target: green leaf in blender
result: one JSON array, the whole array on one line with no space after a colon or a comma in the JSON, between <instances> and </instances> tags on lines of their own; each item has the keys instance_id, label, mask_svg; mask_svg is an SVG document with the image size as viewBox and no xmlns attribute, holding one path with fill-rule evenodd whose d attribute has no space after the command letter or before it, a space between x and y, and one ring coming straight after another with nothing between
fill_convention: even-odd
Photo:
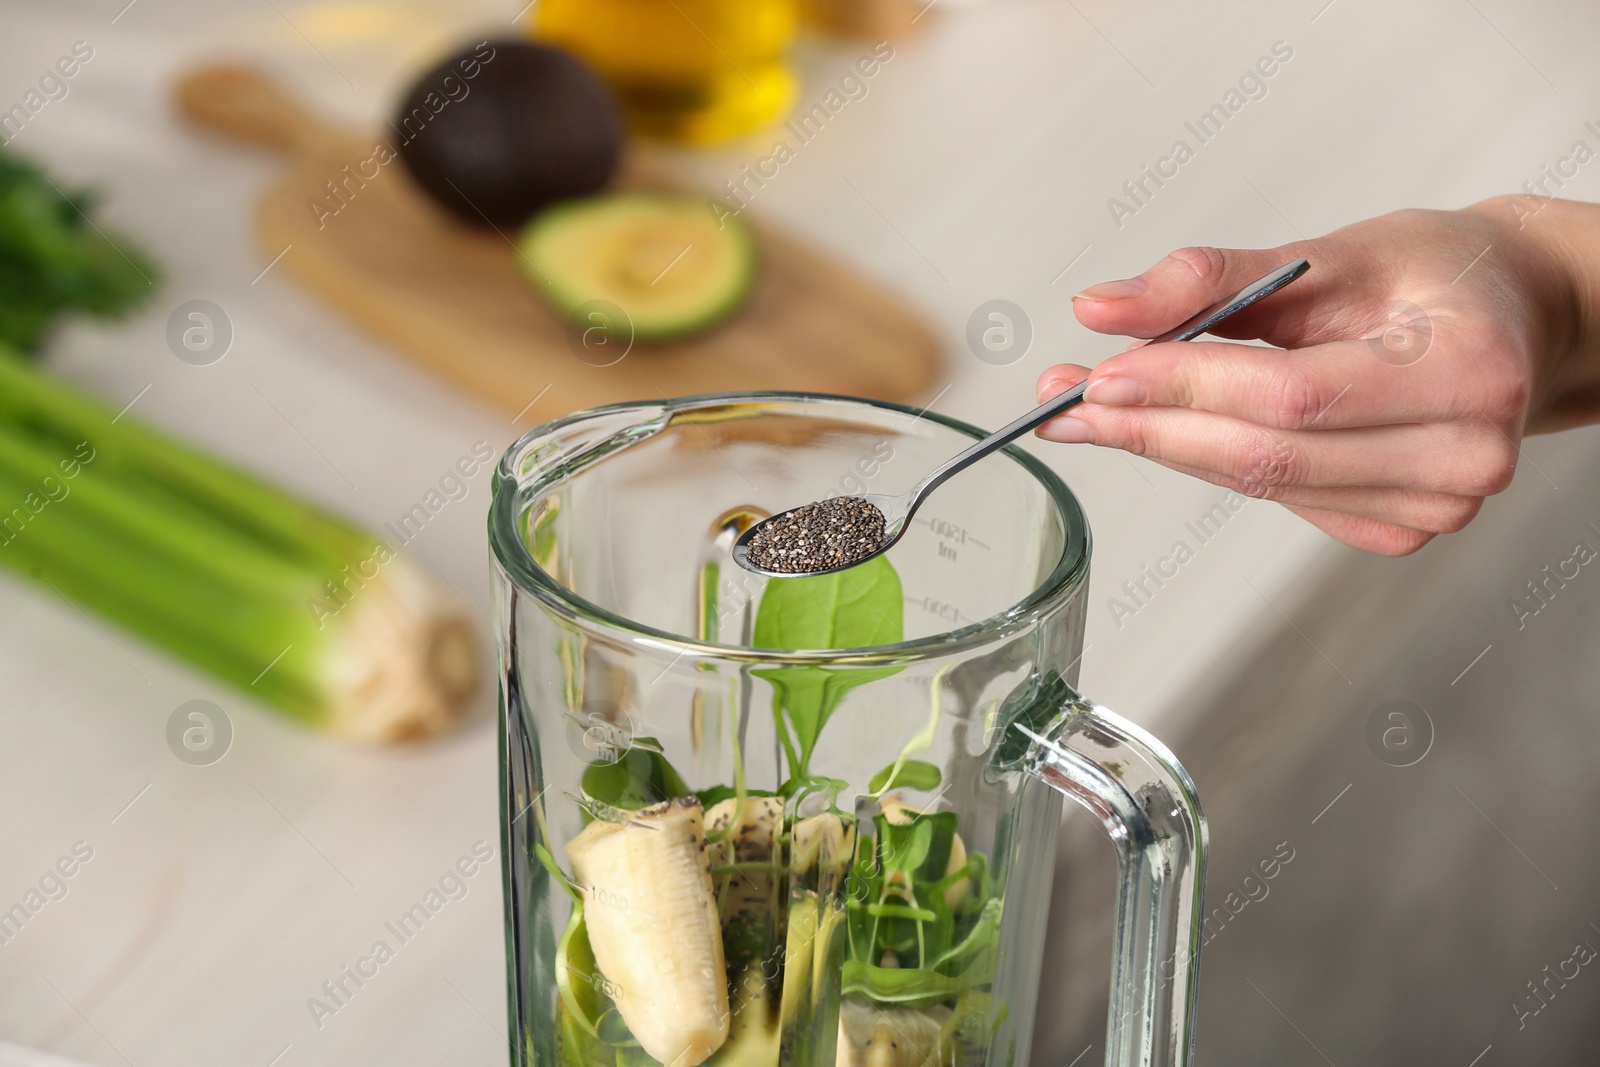
<instances>
[{"instance_id":1,"label":"green leaf in blender","mask_svg":"<svg viewBox=\"0 0 1600 1067\"><path fill-rule=\"evenodd\" d=\"M900 579L886 557L879 556L858 567L827 575L769 581L762 594L751 641L758 648L789 650L838 650L900 643L904 633L904 602ZM792 777L807 777L812 752L826 722L846 694L855 687L897 673L898 667L868 668L788 666L756 670L751 673L768 681L774 688L774 709Z\"/></svg>"},{"instance_id":2,"label":"green leaf in blender","mask_svg":"<svg viewBox=\"0 0 1600 1067\"><path fill-rule=\"evenodd\" d=\"M859 566L827 575L790 578L769 582L763 592L755 624L753 644L759 648L819 650L854 648L894 643L903 640L904 601L900 578L887 558L880 556Z\"/></svg>"},{"instance_id":3,"label":"green leaf in blender","mask_svg":"<svg viewBox=\"0 0 1600 1067\"><path fill-rule=\"evenodd\" d=\"M977 922L962 940L932 959L928 964L929 968L952 974L955 964L976 960L986 962L992 974L997 957L1002 917L1002 902L998 899L989 899L984 905Z\"/></svg>"},{"instance_id":4,"label":"green leaf in blender","mask_svg":"<svg viewBox=\"0 0 1600 1067\"><path fill-rule=\"evenodd\" d=\"M1000 901L988 901L979 921L960 943L943 953L929 966L906 968L899 966L876 966L864 960L845 960L845 996L854 993L885 1003L900 1003L904 1005L932 1005L993 981L1000 948Z\"/></svg>"},{"instance_id":5,"label":"green leaf in blender","mask_svg":"<svg viewBox=\"0 0 1600 1067\"><path fill-rule=\"evenodd\" d=\"M558 944L554 977L559 994L574 1023L591 1036L598 1036L600 1019L615 1006L603 991L604 982L600 975L589 940L582 903L578 902L575 906Z\"/></svg>"},{"instance_id":6,"label":"green leaf in blender","mask_svg":"<svg viewBox=\"0 0 1600 1067\"><path fill-rule=\"evenodd\" d=\"M876 795L898 788L926 791L937 789L943 779L939 767L924 761L906 760L885 767L872 777L868 787L869 793Z\"/></svg>"},{"instance_id":7,"label":"green leaf in blender","mask_svg":"<svg viewBox=\"0 0 1600 1067\"><path fill-rule=\"evenodd\" d=\"M610 806L627 810L638 810L664 801L693 795L683 778L666 758L659 741L650 737L634 738L628 750L612 761L598 760L591 762L584 771L581 780L582 789L591 799Z\"/></svg>"},{"instance_id":8,"label":"green leaf in blender","mask_svg":"<svg viewBox=\"0 0 1600 1067\"><path fill-rule=\"evenodd\" d=\"M1009 695L994 716L994 735L998 737L998 742L990 756L990 762L997 769L1011 770L1019 768L1033 742L1030 734L1045 734L1062 708L1077 695L1058 671L1051 670L1041 675L1031 675Z\"/></svg>"},{"instance_id":9,"label":"green leaf in blender","mask_svg":"<svg viewBox=\"0 0 1600 1067\"><path fill-rule=\"evenodd\" d=\"M558 1030L562 1062L573 1067L614 1067L616 1050L585 1029L577 1020L565 1000L558 997L556 1007L558 1018ZM532 1036L530 1032L526 1062L535 1063Z\"/></svg>"},{"instance_id":10,"label":"green leaf in blender","mask_svg":"<svg viewBox=\"0 0 1600 1067\"><path fill-rule=\"evenodd\" d=\"M884 872L900 872L919 883L931 883L946 876L959 817L953 812L923 813L915 811L907 821L896 821L886 812L875 817L879 838L879 856Z\"/></svg>"},{"instance_id":11,"label":"green leaf in blender","mask_svg":"<svg viewBox=\"0 0 1600 1067\"><path fill-rule=\"evenodd\" d=\"M972 984L961 979L921 969L877 966L852 958L844 963L843 990L846 996L863 996L879 1003L933 1005L957 995Z\"/></svg>"},{"instance_id":12,"label":"green leaf in blender","mask_svg":"<svg viewBox=\"0 0 1600 1067\"><path fill-rule=\"evenodd\" d=\"M547 871L565 890L574 902L576 907L581 910L581 895L561 869L547 848L541 844L535 844L534 849L536 857L540 863Z\"/></svg>"},{"instance_id":13,"label":"green leaf in blender","mask_svg":"<svg viewBox=\"0 0 1600 1067\"><path fill-rule=\"evenodd\" d=\"M695 794L700 800L703 806L708 809L723 801L735 798L742 794L734 785L718 784L699 791ZM768 797L780 795L776 791L755 789L745 789L742 795L750 797Z\"/></svg>"},{"instance_id":14,"label":"green leaf in blender","mask_svg":"<svg viewBox=\"0 0 1600 1067\"><path fill-rule=\"evenodd\" d=\"M827 807L837 806L838 797L849 788L849 783L842 779L816 775L809 775L804 777L792 776L783 783L776 793L792 801L797 806L810 796L817 795L825 798Z\"/></svg>"},{"instance_id":15,"label":"green leaf in blender","mask_svg":"<svg viewBox=\"0 0 1600 1067\"><path fill-rule=\"evenodd\" d=\"M615 1051L615 1067L665 1067L660 1062L652 1057L637 1045L619 1046Z\"/></svg>"}]
</instances>

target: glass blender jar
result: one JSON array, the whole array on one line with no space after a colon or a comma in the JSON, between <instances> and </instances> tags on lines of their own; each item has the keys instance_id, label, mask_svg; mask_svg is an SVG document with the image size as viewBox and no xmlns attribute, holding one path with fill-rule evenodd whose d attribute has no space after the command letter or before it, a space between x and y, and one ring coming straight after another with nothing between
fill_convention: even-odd
<instances>
[{"instance_id":1,"label":"glass blender jar","mask_svg":"<svg viewBox=\"0 0 1600 1067\"><path fill-rule=\"evenodd\" d=\"M731 563L732 540L765 514L838 493L895 492L984 434L954 420L885 403L815 395L760 393L621 404L578 413L531 431L506 452L496 472L490 522L501 691L501 807L512 1062L520 1067L1020 1067L1028 1062L1061 802L1068 797L1101 820L1120 858L1106 1065L1173 1065L1191 1062L1206 829L1191 780L1159 741L1075 692L1084 628L1090 535L1082 508L1056 474L1013 447L943 487L884 559L826 577L764 580Z\"/></svg>"}]
</instances>

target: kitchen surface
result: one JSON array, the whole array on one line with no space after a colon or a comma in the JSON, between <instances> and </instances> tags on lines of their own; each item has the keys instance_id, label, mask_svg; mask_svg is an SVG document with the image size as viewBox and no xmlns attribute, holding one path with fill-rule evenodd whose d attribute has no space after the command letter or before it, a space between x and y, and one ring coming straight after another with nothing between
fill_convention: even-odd
<instances>
[{"instance_id":1,"label":"kitchen surface","mask_svg":"<svg viewBox=\"0 0 1600 1067\"><path fill-rule=\"evenodd\" d=\"M556 337L526 365L486 299L439 335L464 338L453 370L419 356L433 282L388 309L366 301L333 245L341 219L308 212L280 245L256 214L289 165L281 152L222 133L174 105L175 85L217 61L252 63L327 127L378 130L418 72L469 41L522 36L531 6L488 2L96 3L0 6L0 110L26 99L62 55L81 59L64 92L6 131L7 146L101 196L97 217L162 265L156 297L118 324L71 323L48 341L41 367L106 404L373 530L403 531L403 555L442 580L449 606L476 635L475 692L459 728L416 745L376 748L311 731L39 585L0 575L0 911L48 880L61 888L0 946L0 1041L66 1059L31 1058L0 1043L0 1062L156 1065L503 1064L508 1047L495 680L486 522L492 458L540 422L605 399L665 399L722 373L758 376L755 334L734 334L697 369L647 346L598 369ZM1167 742L1195 778L1211 825L1196 1063L1591 1064L1600 1035L1600 978L1588 975L1600 938L1595 835L1599 596L1580 575L1531 618L1508 605L1579 542L1600 546L1600 431L1590 428L1525 441L1516 481L1472 526L1400 561L1361 555L1264 500L1215 517L1226 491L1115 450L1023 440L1083 501L1095 538L1080 688ZM1560 174L1560 196L1600 200L1600 75L1591 58L1600 11L1577 0L1134 4L1097 0L933 0L888 39L800 36L796 112L842 97L824 127L757 131L709 148L644 146L624 164L647 180L711 193L761 230L768 259L839 316L804 344L775 342L777 387L869 392L991 429L1033 406L1038 374L1056 362L1095 364L1122 346L1077 324L1070 295L1095 281L1129 277L1185 244L1269 248L1406 206L1454 208ZM1031 1063L1101 1062L1115 864L1088 817L1064 819ZM220 708L228 740L219 758L185 761L170 724L192 700ZM220 359L185 360L170 324L195 300L227 331ZM348 970L422 901L429 916L362 982ZM1016 335L1001 352L979 341L999 300ZM1179 540L1193 549L1154 592L1145 577ZM521 366L514 390L471 364L480 356ZM1417 734L1401 757L1381 739L1387 722ZM793 339L770 292L751 303Z\"/></svg>"}]
</instances>

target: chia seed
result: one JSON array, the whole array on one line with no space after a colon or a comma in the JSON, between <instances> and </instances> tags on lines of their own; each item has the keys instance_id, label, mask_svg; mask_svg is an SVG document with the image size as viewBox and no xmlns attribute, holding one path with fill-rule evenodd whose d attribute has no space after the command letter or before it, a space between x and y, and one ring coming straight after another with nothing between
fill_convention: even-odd
<instances>
[{"instance_id":1,"label":"chia seed","mask_svg":"<svg viewBox=\"0 0 1600 1067\"><path fill-rule=\"evenodd\" d=\"M746 544L749 562L758 568L771 572L803 574L843 567L875 554L884 543L885 517L878 508L858 497L841 496L803 506L762 523Z\"/></svg>"}]
</instances>

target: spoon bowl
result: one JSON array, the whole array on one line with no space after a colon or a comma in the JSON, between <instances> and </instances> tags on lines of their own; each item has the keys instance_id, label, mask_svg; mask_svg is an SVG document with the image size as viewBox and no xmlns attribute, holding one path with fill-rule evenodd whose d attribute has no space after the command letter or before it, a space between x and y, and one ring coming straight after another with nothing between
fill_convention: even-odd
<instances>
[{"instance_id":1,"label":"spoon bowl","mask_svg":"<svg viewBox=\"0 0 1600 1067\"><path fill-rule=\"evenodd\" d=\"M811 577L834 573L857 566L888 550L903 536L921 499L915 490L896 496L877 494L851 494L855 498L875 507L884 517L885 527L882 542L871 554L840 565L823 569L792 572L768 570L750 560L749 541L761 527L798 511L799 507L775 514L750 527L735 541L731 555L736 564L750 572L767 577Z\"/></svg>"}]
</instances>

